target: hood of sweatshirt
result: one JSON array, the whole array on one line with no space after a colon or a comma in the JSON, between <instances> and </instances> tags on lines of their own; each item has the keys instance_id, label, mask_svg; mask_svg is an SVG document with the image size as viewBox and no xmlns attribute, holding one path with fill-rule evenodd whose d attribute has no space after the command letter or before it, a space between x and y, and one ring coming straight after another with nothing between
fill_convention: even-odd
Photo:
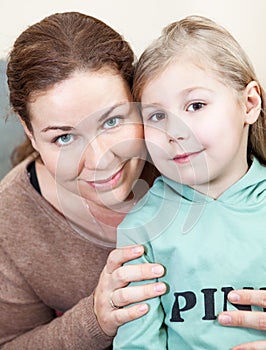
<instances>
[{"instance_id":1,"label":"hood of sweatshirt","mask_svg":"<svg viewBox=\"0 0 266 350\"><path fill-rule=\"evenodd\" d=\"M255 158L254 158L251 166L246 174L219 196L218 199L214 199L206 195L199 192L191 187L176 182L164 176L158 177L150 191L153 195L170 200L176 201L176 194L183 199L181 200L195 203L207 204L209 202L217 201L222 203L233 204L253 205L266 199L266 166L261 165L259 161Z\"/></svg>"}]
</instances>

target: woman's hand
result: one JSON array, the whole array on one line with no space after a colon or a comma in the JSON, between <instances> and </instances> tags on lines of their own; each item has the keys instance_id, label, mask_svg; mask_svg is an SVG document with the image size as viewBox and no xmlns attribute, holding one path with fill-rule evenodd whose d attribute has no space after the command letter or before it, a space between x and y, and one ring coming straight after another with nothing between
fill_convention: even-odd
<instances>
[{"instance_id":1,"label":"woman's hand","mask_svg":"<svg viewBox=\"0 0 266 350\"><path fill-rule=\"evenodd\" d=\"M148 305L144 303L135 305L125 308L121 307L134 303L138 303L147 299L162 295L166 292L166 287L164 283L159 282L136 286L126 287L131 282L158 278L164 275L164 268L158 264L153 264L129 265L123 266L124 263L142 256L144 252L144 247L137 245L114 249L110 254L102 272L94 294L94 311L97 317L99 323L102 329L107 335L112 336L116 334L118 327L125 323L140 317L147 313L148 309ZM114 304L112 307L110 300Z\"/></svg>"},{"instance_id":2,"label":"woman's hand","mask_svg":"<svg viewBox=\"0 0 266 350\"><path fill-rule=\"evenodd\" d=\"M227 326L232 326L252 328L264 331L266 331L266 314L265 312L253 311L227 311L222 313L218 316L218 320L222 325ZM252 305L261 307L266 308L266 290L246 290L238 290L230 292L228 296L228 300L233 303L247 305ZM235 347L231 350L266 350L266 332L265 333L265 341L257 341L255 342L242 344Z\"/></svg>"}]
</instances>

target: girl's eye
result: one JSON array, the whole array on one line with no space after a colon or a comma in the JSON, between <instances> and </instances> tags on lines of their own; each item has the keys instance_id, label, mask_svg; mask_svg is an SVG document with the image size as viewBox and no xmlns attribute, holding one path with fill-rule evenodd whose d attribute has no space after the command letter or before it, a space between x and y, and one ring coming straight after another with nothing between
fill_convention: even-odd
<instances>
[{"instance_id":1,"label":"girl's eye","mask_svg":"<svg viewBox=\"0 0 266 350\"><path fill-rule=\"evenodd\" d=\"M122 117L114 117L110 118L104 122L103 127L106 129L108 129L116 127L120 124L121 118Z\"/></svg>"},{"instance_id":2,"label":"girl's eye","mask_svg":"<svg viewBox=\"0 0 266 350\"><path fill-rule=\"evenodd\" d=\"M202 109L205 105L205 103L199 102L195 102L193 103L192 103L188 106L187 111L192 112Z\"/></svg>"},{"instance_id":3,"label":"girl's eye","mask_svg":"<svg viewBox=\"0 0 266 350\"><path fill-rule=\"evenodd\" d=\"M161 112L156 112L158 113L153 114L150 118L151 121L158 122L164 119L165 119L166 116L165 113Z\"/></svg>"},{"instance_id":4,"label":"girl's eye","mask_svg":"<svg viewBox=\"0 0 266 350\"><path fill-rule=\"evenodd\" d=\"M57 145L61 146L65 146L71 143L72 141L73 143L74 136L70 134L66 134L62 135L56 138L54 141Z\"/></svg>"}]
</instances>

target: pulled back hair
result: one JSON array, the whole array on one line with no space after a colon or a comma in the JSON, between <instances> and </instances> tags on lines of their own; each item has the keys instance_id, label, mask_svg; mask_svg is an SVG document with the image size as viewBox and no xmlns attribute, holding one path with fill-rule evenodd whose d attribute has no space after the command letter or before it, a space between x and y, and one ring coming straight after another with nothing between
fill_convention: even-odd
<instances>
[{"instance_id":1,"label":"pulled back hair","mask_svg":"<svg viewBox=\"0 0 266 350\"><path fill-rule=\"evenodd\" d=\"M129 45L121 35L103 22L93 17L76 12L66 12L51 15L26 29L16 40L8 58L7 73L10 96L10 103L14 111L24 122L28 129L32 132L31 122L27 104L35 93L45 92L56 84L68 78L76 71L98 71L105 68L111 69L114 73L119 74L130 87L132 83L134 55ZM18 163L33 151L28 138L26 143L17 149L12 156L13 164Z\"/></svg>"},{"instance_id":2,"label":"pulled back hair","mask_svg":"<svg viewBox=\"0 0 266 350\"><path fill-rule=\"evenodd\" d=\"M247 154L249 159L253 156L257 157L262 164L266 165L266 120L265 115L266 97L265 92L259 83L253 67L246 54L239 44L229 32L223 27L209 19L201 16L189 16L179 21L174 22L163 29L162 35L149 46L142 54L136 67L133 84L133 93L135 101L141 101L141 97L143 90L148 83L157 76L173 61L180 58L185 60L188 59L202 68L210 68L216 75L223 84L231 87L235 90L238 96L243 92L248 84L253 80L257 81L260 87L262 104L260 114L256 122L249 127L248 149Z\"/></svg>"}]
</instances>

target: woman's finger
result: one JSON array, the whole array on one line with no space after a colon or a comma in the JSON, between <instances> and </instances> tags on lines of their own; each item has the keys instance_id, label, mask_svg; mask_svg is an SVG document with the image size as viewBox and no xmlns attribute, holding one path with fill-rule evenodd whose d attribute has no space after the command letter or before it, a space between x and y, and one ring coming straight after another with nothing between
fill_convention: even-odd
<instances>
[{"instance_id":1,"label":"woman's finger","mask_svg":"<svg viewBox=\"0 0 266 350\"><path fill-rule=\"evenodd\" d=\"M237 290L231 291L228 295L228 300L233 303L241 304L246 305L254 305L266 308L266 290L254 290L245 289L241 290Z\"/></svg>"},{"instance_id":2,"label":"woman's finger","mask_svg":"<svg viewBox=\"0 0 266 350\"><path fill-rule=\"evenodd\" d=\"M218 320L222 325L227 326L232 326L241 327L252 328L260 330L266 330L266 315L264 312L240 311L225 311L227 312L223 312L218 316ZM266 335L265 333L265 337L266 339Z\"/></svg>"},{"instance_id":3,"label":"woman's finger","mask_svg":"<svg viewBox=\"0 0 266 350\"><path fill-rule=\"evenodd\" d=\"M107 335L112 336L116 334L118 328L125 323L136 319L146 314L149 308L147 304L139 304L135 305L125 308L120 308L112 307L110 303L102 306L100 314L96 314L100 325L102 329Z\"/></svg>"},{"instance_id":4,"label":"woman's finger","mask_svg":"<svg viewBox=\"0 0 266 350\"><path fill-rule=\"evenodd\" d=\"M232 350L266 350L266 341L257 341L255 342L254 342L242 344L232 348Z\"/></svg>"},{"instance_id":5,"label":"woman's finger","mask_svg":"<svg viewBox=\"0 0 266 350\"><path fill-rule=\"evenodd\" d=\"M133 246L128 246L114 249L109 255L107 261L106 265L106 269L107 273L111 274L112 273L126 262L133 260L143 255L144 251L144 247L140 245L131 245Z\"/></svg>"},{"instance_id":6,"label":"woman's finger","mask_svg":"<svg viewBox=\"0 0 266 350\"><path fill-rule=\"evenodd\" d=\"M125 323L136 319L142 316L147 313L149 309L147 304L138 304L140 305L135 305L125 308L118 309L114 309L113 314L113 320L114 328L117 328Z\"/></svg>"},{"instance_id":7,"label":"woman's finger","mask_svg":"<svg viewBox=\"0 0 266 350\"><path fill-rule=\"evenodd\" d=\"M165 271L163 267L158 264L144 263L145 264L138 264L126 265L118 268L112 273L113 285L114 289L118 289L127 285L131 282L135 282L145 280L155 279L163 276Z\"/></svg>"},{"instance_id":8,"label":"woman's finger","mask_svg":"<svg viewBox=\"0 0 266 350\"><path fill-rule=\"evenodd\" d=\"M165 293L166 291L166 286L165 284L161 282L156 282L158 283L154 283L142 285L123 288L115 290L112 294L112 300L115 305L120 307L129 305L130 304L141 302L151 298L159 296Z\"/></svg>"}]
</instances>

